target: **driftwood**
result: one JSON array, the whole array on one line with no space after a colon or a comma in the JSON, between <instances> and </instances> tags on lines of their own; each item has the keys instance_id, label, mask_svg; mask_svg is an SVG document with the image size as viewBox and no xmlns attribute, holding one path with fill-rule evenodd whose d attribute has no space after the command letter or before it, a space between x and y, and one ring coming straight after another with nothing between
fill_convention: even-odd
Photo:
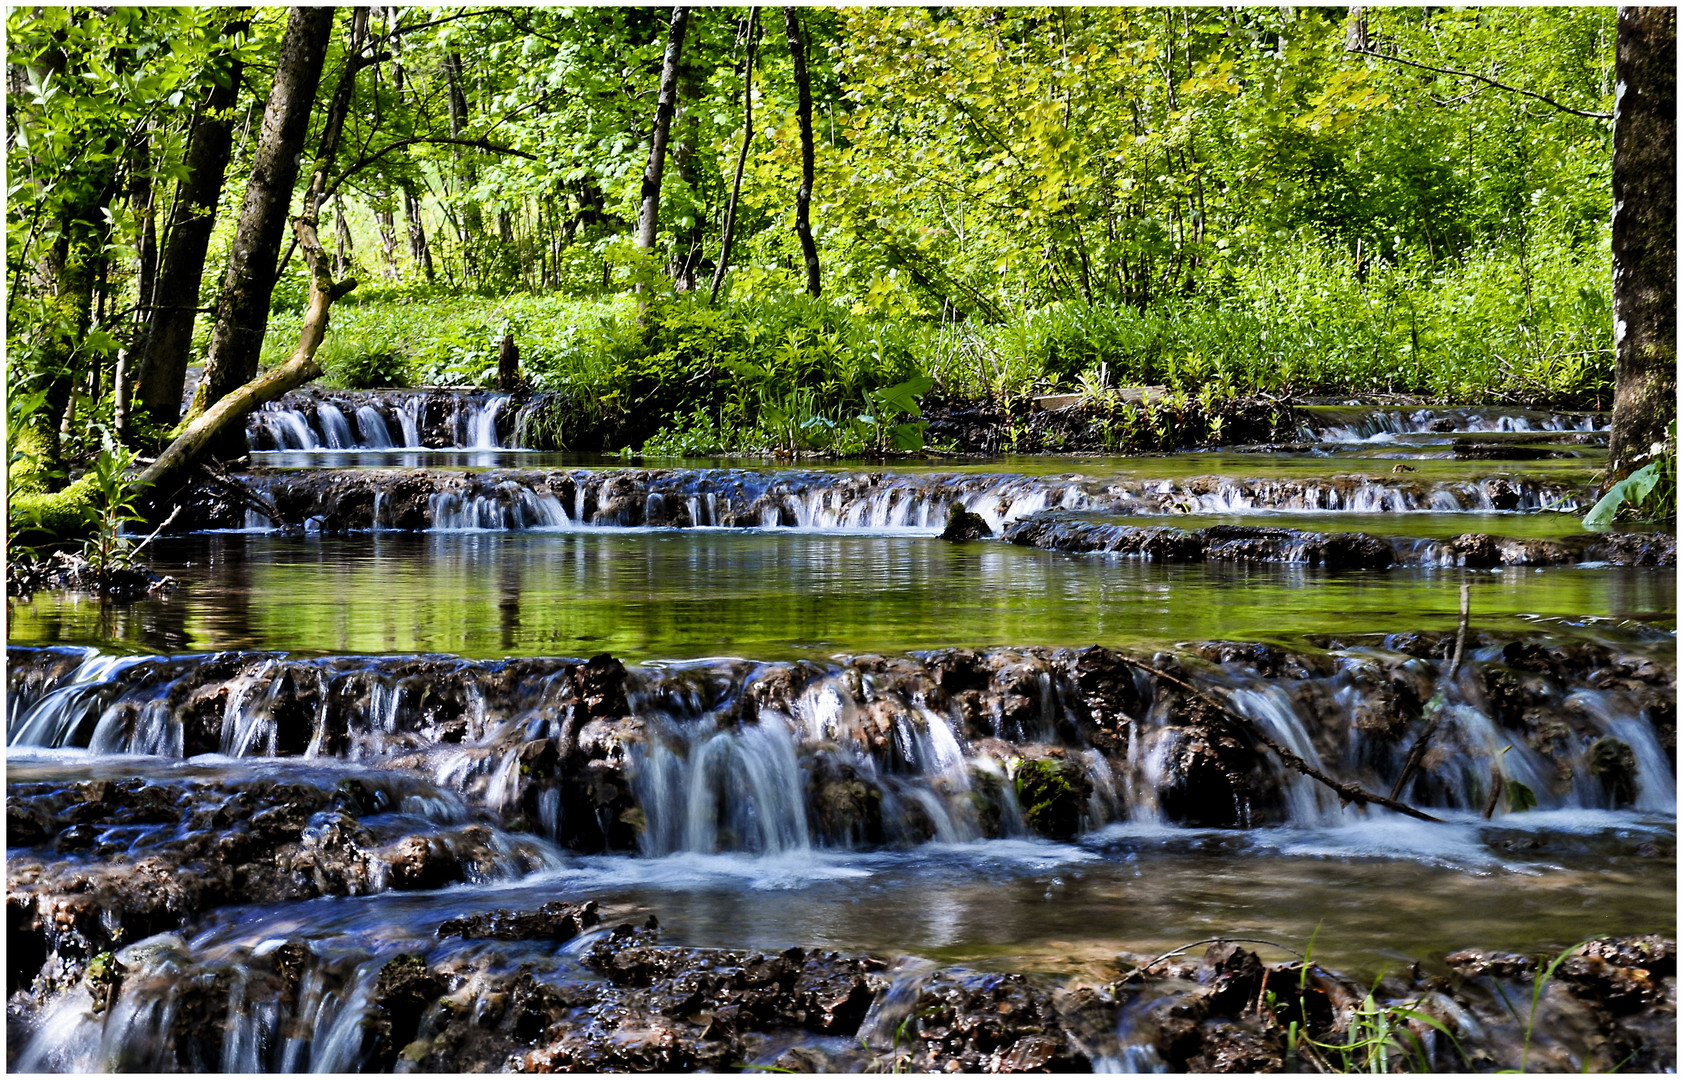
<instances>
[{"instance_id":1,"label":"driftwood","mask_svg":"<svg viewBox=\"0 0 1683 1080\"><path fill-rule=\"evenodd\" d=\"M214 484L247 508L282 526L289 525L276 505L244 482L213 466L209 463L201 461L197 465L197 469Z\"/></svg>"},{"instance_id":2,"label":"driftwood","mask_svg":"<svg viewBox=\"0 0 1683 1080\"><path fill-rule=\"evenodd\" d=\"M1302 758L1276 742L1259 729L1253 720L1237 712L1191 684L1169 673L1131 658L1129 662L1155 676L1192 693L1213 707L1232 724L1276 754L1288 767L1319 782L1339 795L1342 801L1359 805L1376 804L1417 819L1437 823L1443 820L1388 797L1369 792L1359 786L1339 781L1315 768Z\"/></svg>"},{"instance_id":3,"label":"driftwood","mask_svg":"<svg viewBox=\"0 0 1683 1080\"><path fill-rule=\"evenodd\" d=\"M1399 798L1407 782L1418 768L1431 740L1440 725L1445 710L1441 706L1433 712L1430 722L1408 752L1402 769L1389 794L1392 799ZM1462 582L1460 594L1460 617L1456 643L1450 667L1444 681L1445 688L1452 685L1462 661L1470 611L1470 584Z\"/></svg>"},{"instance_id":4,"label":"driftwood","mask_svg":"<svg viewBox=\"0 0 1683 1080\"><path fill-rule=\"evenodd\" d=\"M224 431L236 424L243 425L250 411L323 374L315 356L326 332L330 306L357 286L355 278L335 283L317 237L314 203L307 201L305 214L294 221L294 231L311 273L310 293L299 341L288 361L230 392L193 421L137 479L137 486L168 494L198 457Z\"/></svg>"}]
</instances>

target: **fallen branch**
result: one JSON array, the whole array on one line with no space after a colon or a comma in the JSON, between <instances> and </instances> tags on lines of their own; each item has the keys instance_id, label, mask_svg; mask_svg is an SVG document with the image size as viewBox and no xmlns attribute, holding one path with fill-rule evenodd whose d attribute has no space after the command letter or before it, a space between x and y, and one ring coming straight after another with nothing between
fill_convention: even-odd
<instances>
[{"instance_id":1,"label":"fallen branch","mask_svg":"<svg viewBox=\"0 0 1683 1080\"><path fill-rule=\"evenodd\" d=\"M323 374L315 357L327 329L329 309L333 303L356 287L356 279L334 283L317 238L315 214L307 202L305 215L293 221L295 234L311 272L310 293L299 341L288 361L225 395L189 425L137 479L136 485L166 493L177 476L186 470L220 433L235 423L243 425L245 418L257 407Z\"/></svg>"},{"instance_id":2,"label":"fallen branch","mask_svg":"<svg viewBox=\"0 0 1683 1080\"><path fill-rule=\"evenodd\" d=\"M178 504L163 522L144 540L129 552L130 561L137 558L142 550L157 538L180 514L182 507Z\"/></svg>"},{"instance_id":3,"label":"fallen branch","mask_svg":"<svg viewBox=\"0 0 1683 1080\"><path fill-rule=\"evenodd\" d=\"M1163 961L1185 953L1201 945L1239 943L1265 945L1293 955L1301 959L1305 959L1304 954L1291 948L1266 939L1259 939L1243 937L1215 937L1196 941L1169 951L1134 969L1127 977L1131 977L1142 974Z\"/></svg>"},{"instance_id":4,"label":"fallen branch","mask_svg":"<svg viewBox=\"0 0 1683 1080\"><path fill-rule=\"evenodd\" d=\"M1413 745L1407 755L1402 769L1389 794L1392 799L1399 798L1407 782L1418 768L1431 739L1440 725L1445 709L1441 706L1434 712L1428 725ZM1470 612L1470 583L1462 582L1460 596L1460 618L1455 647L1450 667L1444 681L1445 687L1452 685L1462 660Z\"/></svg>"},{"instance_id":5,"label":"fallen branch","mask_svg":"<svg viewBox=\"0 0 1683 1080\"><path fill-rule=\"evenodd\" d=\"M272 501L265 498L247 484L214 468L209 463L200 462L197 467L213 483L232 496L247 508L282 526L287 524L282 513Z\"/></svg>"},{"instance_id":6,"label":"fallen branch","mask_svg":"<svg viewBox=\"0 0 1683 1080\"><path fill-rule=\"evenodd\" d=\"M1240 729L1275 753L1288 767L1321 783L1339 795L1344 802L1361 805L1376 804L1417 819L1442 824L1442 819L1432 816L1389 797L1371 793L1356 785L1338 781L1310 765L1307 761L1276 742L1259 729L1254 721L1218 701L1206 692L1175 676L1137 660L1129 659L1132 663L1151 674L1193 693L1231 721L1235 721Z\"/></svg>"}]
</instances>

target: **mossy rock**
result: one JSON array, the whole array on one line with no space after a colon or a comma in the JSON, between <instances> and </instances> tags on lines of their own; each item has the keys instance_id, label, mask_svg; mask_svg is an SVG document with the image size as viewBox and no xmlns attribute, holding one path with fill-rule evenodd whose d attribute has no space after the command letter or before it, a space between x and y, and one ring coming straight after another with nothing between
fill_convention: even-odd
<instances>
[{"instance_id":1,"label":"mossy rock","mask_svg":"<svg viewBox=\"0 0 1683 1080\"><path fill-rule=\"evenodd\" d=\"M1025 823L1031 830L1049 839L1068 840L1078 834L1082 814L1092 789L1085 772L1077 762L1053 758L1020 761L1015 772L1014 785Z\"/></svg>"},{"instance_id":2,"label":"mossy rock","mask_svg":"<svg viewBox=\"0 0 1683 1080\"><path fill-rule=\"evenodd\" d=\"M35 545L84 539L91 535L98 491L97 478L89 473L59 492L32 494L13 494L8 507L8 531L11 542Z\"/></svg>"},{"instance_id":3,"label":"mossy rock","mask_svg":"<svg viewBox=\"0 0 1683 1080\"><path fill-rule=\"evenodd\" d=\"M1592 744L1588 753L1589 770L1602 784L1615 808L1627 806L1634 803L1637 792L1636 777L1638 768L1634 752L1628 744L1611 736L1606 736Z\"/></svg>"},{"instance_id":4,"label":"mossy rock","mask_svg":"<svg viewBox=\"0 0 1683 1080\"><path fill-rule=\"evenodd\" d=\"M954 502L950 508L948 521L940 539L956 542L965 542L985 538L992 536L992 529L983 517Z\"/></svg>"},{"instance_id":5,"label":"mossy rock","mask_svg":"<svg viewBox=\"0 0 1683 1080\"><path fill-rule=\"evenodd\" d=\"M8 436L9 455L14 457L8 468L8 490L13 498L22 495L38 495L48 493L49 474L47 464L51 455L51 444L47 435L35 427L23 426Z\"/></svg>"}]
</instances>

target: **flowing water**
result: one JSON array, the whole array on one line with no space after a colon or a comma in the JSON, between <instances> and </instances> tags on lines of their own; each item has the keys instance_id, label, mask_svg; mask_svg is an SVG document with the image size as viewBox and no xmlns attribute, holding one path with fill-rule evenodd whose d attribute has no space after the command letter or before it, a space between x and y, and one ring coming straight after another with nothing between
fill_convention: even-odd
<instances>
[{"instance_id":1,"label":"flowing water","mask_svg":"<svg viewBox=\"0 0 1683 1080\"><path fill-rule=\"evenodd\" d=\"M1260 937L1367 976L1471 947L1547 953L1597 934L1675 933L1675 576L1670 568L1614 564L1578 539L1576 517L1543 510L1587 506L1605 417L1331 406L1305 412L1306 450L872 467L629 462L521 452L510 398L403 394L287 399L254 417L255 487L305 519L300 533L252 515L153 543L147 560L180 587L124 606L66 592L9 600L8 778L14 804L9 893L91 873L123 897L128 867L247 829L215 815L238 803L257 836L287 812L318 883L290 898L229 897L159 934L139 901L98 910L127 975L116 1003L101 1009L89 980L58 988L7 1037L12 1068L76 1071L114 1067L342 1071L367 1065L366 1028L387 960L407 951L480 977L526 969L558 988L595 986L581 958L597 939L485 942L437 936L440 923L474 913L596 900L606 924L658 915L663 941L707 949L828 949L900 959L857 1034L887 1046L945 966L1106 984L1134 958L1214 936ZM1070 527L1268 528L1377 537L1404 553L1475 533L1565 551L1550 564L1471 569L1436 558L1344 571L1277 556L1189 561L937 539L955 503L999 529L1044 520ZM1407 750L1434 709L1439 747L1404 784L1404 797L1446 820L1431 824L1341 800L1265 752L1210 772L1184 683L1221 702L1314 767L1382 792L1400 779ZM211 1048L170 1049L160 1042L211 975L231 1020ZM1519 463L1454 456L1469 432L1498 447L1543 435L1573 455ZM1143 1069L1160 1061L1125 1009L1099 1062ZM264 991L264 958L298 941L306 950L295 994ZM1449 670L1462 582L1471 582L1471 630L1462 667ZM76 825L76 805L130 805L185 807ZM1537 809L1499 802L1493 776L1525 786Z\"/></svg>"}]
</instances>

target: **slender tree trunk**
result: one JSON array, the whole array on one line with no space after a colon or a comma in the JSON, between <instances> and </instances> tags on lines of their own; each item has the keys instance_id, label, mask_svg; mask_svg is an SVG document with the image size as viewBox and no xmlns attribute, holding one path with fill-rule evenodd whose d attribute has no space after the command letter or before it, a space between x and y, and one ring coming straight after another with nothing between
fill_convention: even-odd
<instances>
[{"instance_id":1,"label":"slender tree trunk","mask_svg":"<svg viewBox=\"0 0 1683 1080\"><path fill-rule=\"evenodd\" d=\"M180 182L167 231L167 242L148 318L148 329L140 356L136 390L140 409L159 425L174 425L179 419L204 263L233 142L234 115L244 68L237 54L230 54L227 71L214 84L192 123L185 176ZM243 19L229 24L224 33L231 36L244 30L250 23Z\"/></svg>"},{"instance_id":2,"label":"slender tree trunk","mask_svg":"<svg viewBox=\"0 0 1683 1080\"><path fill-rule=\"evenodd\" d=\"M483 230L482 212L476 200L469 191L477 182L477 172L472 158L458 146L453 149L453 159L457 165L461 207L458 219L458 234L462 250L464 281L477 275L477 261L473 246ZM446 79L448 114L452 138L461 138L467 124L468 106L464 89L464 65L459 52L446 55L444 67Z\"/></svg>"},{"instance_id":3,"label":"slender tree trunk","mask_svg":"<svg viewBox=\"0 0 1683 1080\"><path fill-rule=\"evenodd\" d=\"M155 205L157 186L152 179L151 144L151 131L143 131L135 144L130 173L130 207L142 224L137 254L137 337L145 333L144 310L152 304L158 269L158 254ZM130 347L141 343L135 340Z\"/></svg>"},{"instance_id":4,"label":"slender tree trunk","mask_svg":"<svg viewBox=\"0 0 1683 1080\"><path fill-rule=\"evenodd\" d=\"M335 12L331 7L293 7L290 12L237 229L234 236L203 377L194 404L198 412L254 377L265 331L281 241Z\"/></svg>"},{"instance_id":5,"label":"slender tree trunk","mask_svg":"<svg viewBox=\"0 0 1683 1080\"><path fill-rule=\"evenodd\" d=\"M815 298L821 294L820 266L809 220L809 210L814 178L814 152L810 87L807 66L806 47L796 8L785 7L785 25L798 93L798 116L801 135L802 163L802 179L797 199L796 216L796 230L800 241L805 268L807 292Z\"/></svg>"},{"instance_id":6,"label":"slender tree trunk","mask_svg":"<svg viewBox=\"0 0 1683 1080\"><path fill-rule=\"evenodd\" d=\"M1618 13L1616 55L1618 87L1615 109L1612 246L1616 384L1611 435L1609 477L1617 479L1631 471L1635 457L1665 437L1667 423L1676 417L1677 360L1676 355L1676 9L1622 7Z\"/></svg>"},{"instance_id":7,"label":"slender tree trunk","mask_svg":"<svg viewBox=\"0 0 1683 1080\"><path fill-rule=\"evenodd\" d=\"M659 200L670 128L676 102L679 60L690 14L690 8L679 6L673 9L663 64L653 130L650 160L642 181L637 247L645 251L653 251L657 237Z\"/></svg>"},{"instance_id":8,"label":"slender tree trunk","mask_svg":"<svg viewBox=\"0 0 1683 1080\"><path fill-rule=\"evenodd\" d=\"M404 184L403 191L410 255L412 260L423 268L428 283L434 282L436 276L434 266L424 230L420 200L412 186Z\"/></svg>"},{"instance_id":9,"label":"slender tree trunk","mask_svg":"<svg viewBox=\"0 0 1683 1080\"><path fill-rule=\"evenodd\" d=\"M354 252L354 241L348 225L347 206L342 194L336 201L334 218L336 242L335 253L333 259L332 272L335 277L347 276L351 257Z\"/></svg>"},{"instance_id":10,"label":"slender tree trunk","mask_svg":"<svg viewBox=\"0 0 1683 1080\"><path fill-rule=\"evenodd\" d=\"M395 224L395 215L388 202L376 210L376 218L381 244L385 276L389 279L395 280L400 277L396 253L398 240Z\"/></svg>"},{"instance_id":11,"label":"slender tree trunk","mask_svg":"<svg viewBox=\"0 0 1683 1080\"><path fill-rule=\"evenodd\" d=\"M757 6L751 6L749 10L744 78L744 133L735 169L731 193L722 228L721 252L715 272L711 290L710 301L715 303L727 273L734 235L736 213L748 150L753 135L752 116L752 80L756 42Z\"/></svg>"},{"instance_id":12,"label":"slender tree trunk","mask_svg":"<svg viewBox=\"0 0 1683 1080\"><path fill-rule=\"evenodd\" d=\"M672 151L672 166L676 175L688 188L695 199L699 200L700 180L697 168L698 145L700 140L699 108L704 91L703 74L694 58L696 51L693 47L680 63L676 106L673 123L676 133ZM678 292L686 292L697 288L696 267L702 253L704 221L699 209L691 217L689 225L676 229L669 271Z\"/></svg>"},{"instance_id":13,"label":"slender tree trunk","mask_svg":"<svg viewBox=\"0 0 1683 1080\"><path fill-rule=\"evenodd\" d=\"M328 313L332 303L356 287L354 278L335 283L317 234L319 209L325 200L328 177L338 149L348 112L356 75L361 68L386 57L363 54L370 9L355 8L345 63L331 100L303 201L303 213L293 221L293 230L310 275L311 285L298 345L287 362L238 386L190 421L182 433L137 480L138 486L151 487L154 510L172 493L189 467L202 455L224 453L231 444L243 443L245 419L253 409L322 374L315 357L328 326Z\"/></svg>"}]
</instances>

